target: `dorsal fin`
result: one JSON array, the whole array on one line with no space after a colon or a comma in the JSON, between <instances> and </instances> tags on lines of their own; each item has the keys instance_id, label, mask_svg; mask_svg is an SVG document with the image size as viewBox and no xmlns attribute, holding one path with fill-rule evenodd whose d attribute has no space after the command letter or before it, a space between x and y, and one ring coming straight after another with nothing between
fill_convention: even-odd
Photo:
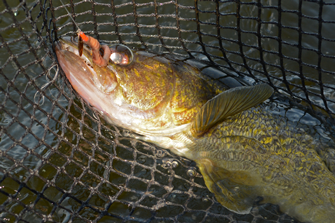
<instances>
[{"instance_id":1,"label":"dorsal fin","mask_svg":"<svg viewBox=\"0 0 335 223\"><path fill-rule=\"evenodd\" d=\"M192 135L196 137L200 136L206 132L211 128L221 122L228 117L239 113L257 105L270 97L273 93L273 89L269 85L265 84L258 84L260 85L237 87L223 92L210 100L206 102L199 112L198 112L193 121L191 129Z\"/></svg>"}]
</instances>

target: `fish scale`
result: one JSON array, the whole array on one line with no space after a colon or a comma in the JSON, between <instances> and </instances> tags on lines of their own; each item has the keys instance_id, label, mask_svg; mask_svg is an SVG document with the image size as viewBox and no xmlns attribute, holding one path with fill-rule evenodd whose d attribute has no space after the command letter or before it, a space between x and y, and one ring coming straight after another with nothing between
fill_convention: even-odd
<instances>
[{"instance_id":1,"label":"fish scale","mask_svg":"<svg viewBox=\"0 0 335 223\"><path fill-rule=\"evenodd\" d=\"M308 135L300 135L300 130L296 131L286 123L281 123L268 114L264 114L261 107L235 115L207 133L192 149L194 155L194 150L207 150L205 156L197 157L193 155L200 167L201 172L211 176L204 169L211 165L217 169L223 169L229 173L223 174L216 184L222 185L222 181L230 181L234 187L243 187L246 193L251 192L263 197L263 202L280 204L281 209L302 221L311 222L331 222L334 216L335 178L314 149L318 144ZM218 198L228 190L216 190L211 188L215 182L216 176L206 181L214 181L210 184L205 183ZM246 181L232 179L231 176L241 175L240 170L246 175ZM239 210L231 205L231 201L225 199L226 207L234 211ZM244 162L252 163L253 168L240 168ZM243 151L245 158L241 160L240 155ZM248 199L244 197L240 198L242 203ZM248 181L250 189L245 188ZM250 182L250 175L254 181ZM228 156L227 151L232 151ZM230 194L224 194L229 198Z\"/></svg>"}]
</instances>

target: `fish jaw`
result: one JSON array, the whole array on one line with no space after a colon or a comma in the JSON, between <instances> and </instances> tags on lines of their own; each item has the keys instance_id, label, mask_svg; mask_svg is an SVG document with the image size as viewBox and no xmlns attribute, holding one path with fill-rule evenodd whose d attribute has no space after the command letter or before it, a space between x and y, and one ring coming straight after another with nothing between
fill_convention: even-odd
<instances>
[{"instance_id":1,"label":"fish jaw","mask_svg":"<svg viewBox=\"0 0 335 223\"><path fill-rule=\"evenodd\" d=\"M73 52L63 49L62 43L58 41L54 43L54 49L56 53L58 61L67 78L71 84L78 94L82 96L83 99L98 110L100 111L104 111L103 105L107 103L106 100L106 95L103 93L96 87L92 78L92 72L84 61L77 55Z\"/></svg>"}]
</instances>

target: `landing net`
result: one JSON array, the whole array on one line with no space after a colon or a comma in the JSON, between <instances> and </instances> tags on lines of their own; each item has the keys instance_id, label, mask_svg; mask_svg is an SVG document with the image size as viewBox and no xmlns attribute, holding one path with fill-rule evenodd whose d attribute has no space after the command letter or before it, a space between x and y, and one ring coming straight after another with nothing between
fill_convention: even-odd
<instances>
[{"instance_id":1,"label":"landing net","mask_svg":"<svg viewBox=\"0 0 335 223\"><path fill-rule=\"evenodd\" d=\"M277 206L268 204L256 204L249 215L238 215L222 207L207 189L195 163L147 143L126 137L126 131L105 122L79 97L69 84L62 72L57 71L57 61L51 46L55 39L63 35L74 35L77 29L66 13L66 6L83 32L107 43L121 43L139 49L157 53L168 53L178 57L205 61L203 68L211 78L227 83L232 80L250 84L257 82L266 82L282 95L290 98L283 109L292 110L291 104L304 107L306 111L301 117L308 117L320 127L327 126L333 129L335 109L335 4L330 1L299 0L289 1L276 0L232 1L155 0L151 2L140 0L124 1L64 0L65 7L59 1L27 0L14 1L2 0L0 4L0 203L0 221L5 222L296 222L292 218L280 212Z\"/></svg>"}]
</instances>

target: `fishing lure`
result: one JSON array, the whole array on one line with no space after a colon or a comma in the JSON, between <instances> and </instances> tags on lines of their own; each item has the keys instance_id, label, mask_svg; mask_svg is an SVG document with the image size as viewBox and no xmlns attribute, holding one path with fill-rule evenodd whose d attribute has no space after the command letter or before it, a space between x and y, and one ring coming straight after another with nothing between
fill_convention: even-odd
<instances>
[{"instance_id":1,"label":"fishing lure","mask_svg":"<svg viewBox=\"0 0 335 223\"><path fill-rule=\"evenodd\" d=\"M133 60L133 52L127 46L120 44L113 45L111 48L106 45L100 45L97 39L89 36L82 32L78 25L74 20L62 1L61 2L70 17L77 28L78 42L78 46L79 56L82 56L84 44L88 45L91 49L92 53L93 63L101 67L104 67L108 65L109 61L113 62L114 64L123 65L129 65Z\"/></svg>"}]
</instances>

